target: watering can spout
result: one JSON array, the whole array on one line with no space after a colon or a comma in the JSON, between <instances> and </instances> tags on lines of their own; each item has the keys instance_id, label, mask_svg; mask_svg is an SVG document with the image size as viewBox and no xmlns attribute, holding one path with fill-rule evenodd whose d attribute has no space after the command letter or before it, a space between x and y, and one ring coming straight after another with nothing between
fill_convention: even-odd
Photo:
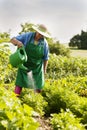
<instances>
[{"instance_id":1,"label":"watering can spout","mask_svg":"<svg viewBox=\"0 0 87 130\"><path fill-rule=\"evenodd\" d=\"M27 61L27 56L24 46L20 47L22 48L17 48L16 52L10 55L9 59L10 63L12 66L12 67L19 68L24 69L22 70L27 70L27 66L26 68L23 64L24 63Z\"/></svg>"}]
</instances>

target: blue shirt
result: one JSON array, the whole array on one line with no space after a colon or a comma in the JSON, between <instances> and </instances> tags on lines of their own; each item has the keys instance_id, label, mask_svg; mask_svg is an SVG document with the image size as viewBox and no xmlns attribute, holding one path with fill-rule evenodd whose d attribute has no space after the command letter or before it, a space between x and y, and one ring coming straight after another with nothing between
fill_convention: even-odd
<instances>
[{"instance_id":1,"label":"blue shirt","mask_svg":"<svg viewBox=\"0 0 87 130\"><path fill-rule=\"evenodd\" d=\"M28 32L23 34L22 34L15 37L17 40L21 41L24 45L25 47L26 45L29 41L32 36L33 35L34 35L36 34L32 32ZM42 59L47 60L49 59L49 49L48 44L46 40L47 39L40 39L38 42L38 44L39 46L42 40L44 41L44 58ZM31 39L32 41L30 42L34 43L34 39Z\"/></svg>"}]
</instances>

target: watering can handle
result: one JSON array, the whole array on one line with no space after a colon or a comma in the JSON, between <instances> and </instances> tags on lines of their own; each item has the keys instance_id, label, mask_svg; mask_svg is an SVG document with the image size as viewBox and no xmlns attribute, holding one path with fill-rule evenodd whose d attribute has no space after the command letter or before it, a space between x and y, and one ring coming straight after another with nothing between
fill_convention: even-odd
<instances>
[{"instance_id":1,"label":"watering can handle","mask_svg":"<svg viewBox=\"0 0 87 130\"><path fill-rule=\"evenodd\" d=\"M27 61L27 56L24 45L21 47L17 49L20 51L22 49L25 56L25 61ZM20 64L19 67L20 68L27 71L29 69L26 67L22 64Z\"/></svg>"},{"instance_id":2,"label":"watering can handle","mask_svg":"<svg viewBox=\"0 0 87 130\"><path fill-rule=\"evenodd\" d=\"M27 60L27 56L24 45L22 47L18 48L17 47L18 51L23 50L23 52L25 56L25 63Z\"/></svg>"},{"instance_id":3,"label":"watering can handle","mask_svg":"<svg viewBox=\"0 0 87 130\"><path fill-rule=\"evenodd\" d=\"M26 71L28 71L28 68L26 67L22 64L20 64L19 67L20 68Z\"/></svg>"}]
</instances>

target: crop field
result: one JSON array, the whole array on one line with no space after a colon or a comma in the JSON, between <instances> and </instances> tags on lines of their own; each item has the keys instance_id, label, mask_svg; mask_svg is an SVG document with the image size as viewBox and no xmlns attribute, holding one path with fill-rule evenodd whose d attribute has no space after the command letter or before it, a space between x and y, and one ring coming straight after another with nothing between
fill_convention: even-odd
<instances>
[{"instance_id":1,"label":"crop field","mask_svg":"<svg viewBox=\"0 0 87 130\"><path fill-rule=\"evenodd\" d=\"M0 51L0 66L1 64L0 71L0 123L0 130L53 130L86 130L87 128L87 59L84 57L87 57L87 50L79 50L75 48L70 48L71 52L71 57L63 56L62 55L50 54L49 63L47 70L47 73L45 77L45 84L43 90L40 94L36 94L32 89L23 88L23 90L19 98L15 96L18 96L14 93L15 85L15 78L17 73L17 69L12 67L9 63L10 50L9 49L6 45L2 45Z\"/></svg>"}]
</instances>

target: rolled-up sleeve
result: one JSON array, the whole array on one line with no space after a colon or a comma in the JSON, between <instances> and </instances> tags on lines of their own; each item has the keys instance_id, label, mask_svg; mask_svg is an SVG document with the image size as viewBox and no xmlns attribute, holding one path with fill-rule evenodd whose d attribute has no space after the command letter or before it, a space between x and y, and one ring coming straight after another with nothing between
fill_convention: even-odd
<instances>
[{"instance_id":1,"label":"rolled-up sleeve","mask_svg":"<svg viewBox=\"0 0 87 130\"><path fill-rule=\"evenodd\" d=\"M29 33L25 33L17 36L15 38L20 41L24 44L25 47L28 41L29 41L29 37L31 37L32 33L31 32L27 32Z\"/></svg>"}]
</instances>

